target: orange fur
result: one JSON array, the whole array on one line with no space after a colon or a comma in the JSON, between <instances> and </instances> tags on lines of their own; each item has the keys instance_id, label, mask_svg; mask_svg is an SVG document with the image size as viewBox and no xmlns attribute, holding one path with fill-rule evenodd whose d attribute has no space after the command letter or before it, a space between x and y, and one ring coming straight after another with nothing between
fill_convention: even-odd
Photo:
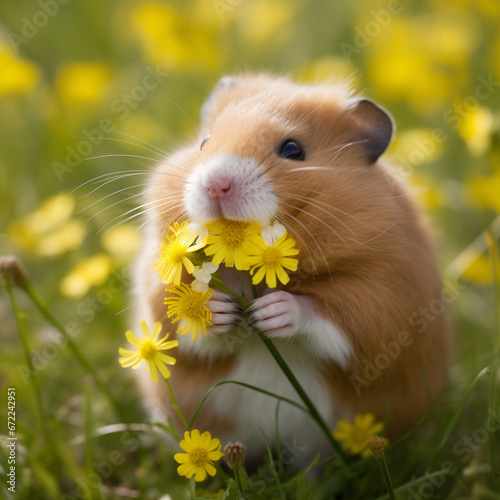
<instances>
[{"instance_id":1,"label":"orange fur","mask_svg":"<svg viewBox=\"0 0 500 500\"><path fill-rule=\"evenodd\" d=\"M450 360L451 340L446 314L439 316L420 333L409 322L411 315L440 296L442 287L425 224L405 187L394 172L380 160L371 165L367 164L362 144L347 145L356 134L357 124L349 112L350 90L342 85L299 86L284 79L243 75L235 86L215 90L205 109L205 119L196 142L171 156L152 177L150 202L168 196L179 196L192 169L217 153L231 153L250 158L261 164L281 203L277 215L285 223L300 249L300 263L289 284L281 288L291 293L313 296L317 313L330 320L342 330L355 350L347 370L332 362L318 363L317 367L332 397L332 404L345 406L351 412L372 411L379 420L384 418L390 401L389 435L399 435L417 421L440 393ZM238 354L206 359L185 355L179 347L177 365L173 368L172 382L181 406L189 418L204 393L212 384L225 378L239 361ZM140 296L147 297L147 308L152 319L164 322L167 331L174 331L165 315L164 287L151 269L154 255L148 247L140 261L138 276ZM382 351L380 344L395 342L400 332L408 332L411 345L401 347L400 353L381 374L358 392L352 380L365 377L366 361L373 363ZM188 216L182 206L167 206L157 210L147 245L158 248L165 228L170 223ZM201 415L200 427L215 432L234 426L229 409L208 408ZM307 156L303 163L291 163L275 154L277 145L287 138L293 138L306 146ZM199 152L200 140L209 133L211 138ZM321 167L306 171L302 167ZM173 205L182 205L180 197Z\"/></svg>"}]
</instances>

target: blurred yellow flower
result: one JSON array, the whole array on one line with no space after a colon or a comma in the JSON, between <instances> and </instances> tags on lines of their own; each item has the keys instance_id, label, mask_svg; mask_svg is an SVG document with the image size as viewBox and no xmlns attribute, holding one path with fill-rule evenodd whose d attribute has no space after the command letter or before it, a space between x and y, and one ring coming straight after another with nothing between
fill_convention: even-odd
<instances>
[{"instance_id":1,"label":"blurred yellow flower","mask_svg":"<svg viewBox=\"0 0 500 500\"><path fill-rule=\"evenodd\" d=\"M369 39L367 49L370 55L367 59L369 77L381 96L386 99L408 100L414 109L419 112L431 112L442 108L459 90L459 83L466 83L468 76L467 66L469 57L477 45L479 37L477 25L467 11L447 9L411 18L393 17L378 35Z\"/></svg>"},{"instance_id":2,"label":"blurred yellow flower","mask_svg":"<svg viewBox=\"0 0 500 500\"><path fill-rule=\"evenodd\" d=\"M476 206L494 209L495 211L500 212L500 173L489 176L471 178L466 184L466 193L470 201Z\"/></svg>"},{"instance_id":3,"label":"blurred yellow flower","mask_svg":"<svg viewBox=\"0 0 500 500\"><path fill-rule=\"evenodd\" d=\"M436 136L431 129L425 128L414 128L408 130L400 131L397 133L393 142L390 147L389 153L403 160L403 164L408 164L415 168L425 163L433 161L442 156L443 150L443 140L436 140Z\"/></svg>"},{"instance_id":4,"label":"blurred yellow flower","mask_svg":"<svg viewBox=\"0 0 500 500\"><path fill-rule=\"evenodd\" d=\"M40 69L36 64L21 58L13 51L9 45L5 44L0 44L0 66L1 70L0 87L0 98L6 94L15 93L20 93L28 91L34 87L40 79Z\"/></svg>"},{"instance_id":5,"label":"blurred yellow flower","mask_svg":"<svg viewBox=\"0 0 500 500\"><path fill-rule=\"evenodd\" d=\"M118 262L123 263L128 261L137 254L140 246L141 240L140 234L136 227L129 224L122 224L103 236L102 241L103 246Z\"/></svg>"},{"instance_id":6,"label":"blurred yellow flower","mask_svg":"<svg viewBox=\"0 0 500 500\"><path fill-rule=\"evenodd\" d=\"M489 146L494 125L494 118L490 109L481 106L477 106L465 115L462 120L458 129L459 134L465 141L470 152L474 155L479 156L485 153Z\"/></svg>"},{"instance_id":7,"label":"blurred yellow flower","mask_svg":"<svg viewBox=\"0 0 500 500\"><path fill-rule=\"evenodd\" d=\"M63 192L48 199L36 210L11 224L8 230L9 235L17 246L42 256L56 256L80 246L86 234L86 226L84 222L78 219L71 220L75 204L74 199L67 193Z\"/></svg>"},{"instance_id":8,"label":"blurred yellow flower","mask_svg":"<svg viewBox=\"0 0 500 500\"><path fill-rule=\"evenodd\" d=\"M215 43L215 39L217 32L218 25L208 25L198 20L196 15L188 15L175 9L174 6L158 2L148 2L140 5L132 14L132 25L136 32L142 45L143 50L146 56L152 63L160 64L165 68L202 69L214 69L217 65L219 60Z\"/></svg>"},{"instance_id":9,"label":"blurred yellow flower","mask_svg":"<svg viewBox=\"0 0 500 500\"><path fill-rule=\"evenodd\" d=\"M413 193L416 197L420 205L426 209L434 209L443 206L445 202L445 196L436 183L436 181L431 177L422 173L417 173L413 172L409 178L409 182L413 189Z\"/></svg>"},{"instance_id":10,"label":"blurred yellow flower","mask_svg":"<svg viewBox=\"0 0 500 500\"><path fill-rule=\"evenodd\" d=\"M372 436L380 433L383 428L383 424L379 422L375 422L375 418L373 414L369 413L357 414L352 424L345 420L338 420L337 427L332 433L333 437L341 442L343 447L348 453L355 454L360 454L364 459L374 453L368 447L368 442ZM385 438L384 441L387 445L388 442Z\"/></svg>"},{"instance_id":11,"label":"blurred yellow flower","mask_svg":"<svg viewBox=\"0 0 500 500\"><path fill-rule=\"evenodd\" d=\"M476 6L479 11L488 19L496 19L500 18L500 2L497 0L470 0L471 3Z\"/></svg>"},{"instance_id":12,"label":"blurred yellow flower","mask_svg":"<svg viewBox=\"0 0 500 500\"><path fill-rule=\"evenodd\" d=\"M467 280L474 283L484 285L488 285L492 283L492 272L490 260L489 256L486 254L476 255L476 258L469 267L462 271L462 277ZM499 283L500 281L500 275L499 277Z\"/></svg>"},{"instance_id":13,"label":"blurred yellow flower","mask_svg":"<svg viewBox=\"0 0 500 500\"><path fill-rule=\"evenodd\" d=\"M274 45L282 43L286 41L290 35L292 26L291 20L295 13L298 2L291 2L283 0L253 0L250 2L243 2L236 7L235 18L237 18L239 31L247 43L254 45L261 45L271 43Z\"/></svg>"},{"instance_id":14,"label":"blurred yellow flower","mask_svg":"<svg viewBox=\"0 0 500 500\"><path fill-rule=\"evenodd\" d=\"M334 81L346 81L356 75L356 70L352 64L342 57L327 56L312 62L299 70L297 77L298 79L304 82L326 82L331 80Z\"/></svg>"},{"instance_id":15,"label":"blurred yellow flower","mask_svg":"<svg viewBox=\"0 0 500 500\"><path fill-rule=\"evenodd\" d=\"M36 244L36 253L41 256L52 257L56 256L79 247L84 239L87 232L86 223L79 219L74 219L57 229L43 236Z\"/></svg>"},{"instance_id":16,"label":"blurred yellow flower","mask_svg":"<svg viewBox=\"0 0 500 500\"><path fill-rule=\"evenodd\" d=\"M104 94L112 74L111 68L106 64L102 62L75 62L64 65L59 71L56 84L58 92L61 98L68 103L73 104L88 104L100 101Z\"/></svg>"},{"instance_id":17,"label":"blurred yellow flower","mask_svg":"<svg viewBox=\"0 0 500 500\"><path fill-rule=\"evenodd\" d=\"M83 296L91 287L103 284L108 278L112 270L112 261L108 255L100 253L81 262L74 267L62 280L60 284L60 291L65 297L77 298Z\"/></svg>"}]
</instances>

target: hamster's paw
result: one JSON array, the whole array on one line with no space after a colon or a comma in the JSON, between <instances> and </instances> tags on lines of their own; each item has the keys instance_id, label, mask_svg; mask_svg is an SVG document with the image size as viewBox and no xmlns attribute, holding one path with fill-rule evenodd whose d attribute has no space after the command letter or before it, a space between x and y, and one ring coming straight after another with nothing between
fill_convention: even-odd
<instances>
[{"instance_id":1,"label":"hamster's paw","mask_svg":"<svg viewBox=\"0 0 500 500\"><path fill-rule=\"evenodd\" d=\"M247 312L249 322L252 327L265 333L266 336L278 338L288 337L297 333L300 329L306 308L311 307L310 298L305 296L297 296L284 291L276 291L253 300L250 307Z\"/></svg>"},{"instance_id":2,"label":"hamster's paw","mask_svg":"<svg viewBox=\"0 0 500 500\"><path fill-rule=\"evenodd\" d=\"M217 291L213 291L211 297L207 303L207 306L212 313L212 325L208 329L209 333L217 335L226 333L237 328L242 316L243 308L229 295L225 293Z\"/></svg>"}]
</instances>

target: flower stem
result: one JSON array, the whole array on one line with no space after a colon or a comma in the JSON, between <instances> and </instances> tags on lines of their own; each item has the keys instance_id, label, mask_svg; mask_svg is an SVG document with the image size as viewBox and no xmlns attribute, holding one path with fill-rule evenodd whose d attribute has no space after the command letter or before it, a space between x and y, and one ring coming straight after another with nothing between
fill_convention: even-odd
<instances>
[{"instance_id":1,"label":"flower stem","mask_svg":"<svg viewBox=\"0 0 500 500\"><path fill-rule=\"evenodd\" d=\"M23 288L44 317L60 331L71 351L83 369L90 374L100 389L106 396L120 418L126 419L119 406L110 391L107 384L102 381L92 366L80 350L78 346L69 335L59 321L55 317L37 292L33 287L30 282L27 282Z\"/></svg>"},{"instance_id":2,"label":"flower stem","mask_svg":"<svg viewBox=\"0 0 500 500\"><path fill-rule=\"evenodd\" d=\"M33 365L31 357L28 339L28 335L24 323L21 318L21 314L19 309L12 289L12 285L9 279L5 279L4 283L9 297L14 315L16 319L17 327L23 348L26 364L29 371L30 384L35 402L35 407L37 411L37 415L39 422L43 425L47 420L45 415L39 382L36 371Z\"/></svg>"},{"instance_id":3,"label":"flower stem","mask_svg":"<svg viewBox=\"0 0 500 500\"><path fill-rule=\"evenodd\" d=\"M346 464L350 461L339 443L333 436L330 430L305 391L271 340L265 336L263 332L258 332L259 336L266 346L275 360L298 394L308 409L311 416L317 423L324 433L327 439L339 455L342 461Z\"/></svg>"},{"instance_id":4,"label":"flower stem","mask_svg":"<svg viewBox=\"0 0 500 500\"><path fill-rule=\"evenodd\" d=\"M384 453L383 452L379 454L374 454L383 476L385 484L389 494L391 500L395 500L395 495L393 486L390 474L386 462Z\"/></svg>"},{"instance_id":5,"label":"flower stem","mask_svg":"<svg viewBox=\"0 0 500 500\"><path fill-rule=\"evenodd\" d=\"M175 411L179 418L182 422L186 430L189 430L189 425L187 421L183 415L177 403L173 394L173 392L169 382L167 378L164 378L169 395L171 401Z\"/></svg>"},{"instance_id":6,"label":"flower stem","mask_svg":"<svg viewBox=\"0 0 500 500\"><path fill-rule=\"evenodd\" d=\"M221 278L215 278L213 275L212 281L214 286L215 286L234 298L245 310L249 305L249 302L243 297L239 295L238 295L225 286L220 279Z\"/></svg>"},{"instance_id":7,"label":"flower stem","mask_svg":"<svg viewBox=\"0 0 500 500\"><path fill-rule=\"evenodd\" d=\"M239 490L242 498L244 498L244 493L243 486L241 478L241 474L240 471L241 465L237 465L233 470L238 487Z\"/></svg>"},{"instance_id":8,"label":"flower stem","mask_svg":"<svg viewBox=\"0 0 500 500\"><path fill-rule=\"evenodd\" d=\"M305 391L271 340L265 336L264 332L258 332L259 336L266 346L269 351L308 409L311 416L317 423L324 433L327 439L336 451L344 464L348 463L349 459L339 442L334 438L330 430ZM250 303L243 297L237 295L217 280L217 286L237 300L242 305L245 310L249 307ZM253 288L254 298L256 295L256 289Z\"/></svg>"}]
</instances>

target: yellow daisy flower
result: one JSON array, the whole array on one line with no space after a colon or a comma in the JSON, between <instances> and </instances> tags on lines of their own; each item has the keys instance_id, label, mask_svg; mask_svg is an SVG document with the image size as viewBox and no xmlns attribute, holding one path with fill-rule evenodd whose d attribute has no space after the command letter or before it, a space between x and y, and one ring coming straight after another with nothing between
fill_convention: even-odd
<instances>
[{"instance_id":1,"label":"yellow daisy flower","mask_svg":"<svg viewBox=\"0 0 500 500\"><path fill-rule=\"evenodd\" d=\"M216 472L213 462L218 461L223 455L219 439L212 439L211 435L208 431L201 434L199 430L195 429L190 432L186 431L184 434L184 438L179 445L186 453L178 453L174 455L174 458L180 465L177 469L179 475L191 478L194 474L196 483L202 481L206 478L207 472L210 476L214 476Z\"/></svg>"},{"instance_id":2,"label":"yellow daisy flower","mask_svg":"<svg viewBox=\"0 0 500 500\"><path fill-rule=\"evenodd\" d=\"M175 315L171 323L181 322L177 333L184 335L192 332L193 336L192 341L200 334L200 339L202 332L206 334L206 328L212 324L210 321L212 317L212 313L206 305L212 294L211 290L204 292L193 290L191 286L184 284L166 289L170 292L176 295L165 299L165 303L168 307L167 316L170 318Z\"/></svg>"},{"instance_id":3,"label":"yellow daisy flower","mask_svg":"<svg viewBox=\"0 0 500 500\"><path fill-rule=\"evenodd\" d=\"M153 269L157 271L164 284L171 284L180 285L183 265L190 274L194 272L194 265L192 261L193 253L205 246L206 242L202 240L195 243L199 235L192 231L188 222L184 221L180 223L176 222L169 229L170 234L167 234L168 243L164 241L161 244L159 259L152 261L158 264Z\"/></svg>"},{"instance_id":4,"label":"yellow daisy flower","mask_svg":"<svg viewBox=\"0 0 500 500\"><path fill-rule=\"evenodd\" d=\"M165 364L173 365L176 363L176 359L161 352L178 346L178 340L167 341L168 333L163 339L159 340L158 338L162 328L161 323L157 322L154 325L153 332L151 336L145 321L141 321L140 325L144 334L140 341L135 334L129 329L125 334L127 340L137 349L136 351L120 348L118 353L122 356L119 360L120 366L138 369L144 359L146 362L146 372L150 372L153 382L158 382L157 371L166 379L170 376L170 372Z\"/></svg>"},{"instance_id":5,"label":"yellow daisy flower","mask_svg":"<svg viewBox=\"0 0 500 500\"><path fill-rule=\"evenodd\" d=\"M371 437L381 432L383 428L383 424L379 422L375 422L375 418L373 414L369 413L357 414L353 424L345 420L338 420L337 427L332 433L333 437L341 442L344 449L351 454L360 454L364 458L372 455L373 453L367 445ZM383 438L385 443L388 443L387 439Z\"/></svg>"},{"instance_id":6,"label":"yellow daisy flower","mask_svg":"<svg viewBox=\"0 0 500 500\"><path fill-rule=\"evenodd\" d=\"M290 257L298 254L299 250L294 247L296 243L294 239L290 238L287 239L287 231L275 241L273 245L267 245L261 235L254 236L252 240L257 247L252 253L254 254L247 259L251 267L250 272L252 275L252 283L255 285L261 282L265 276L267 286L271 288L276 288L277 284L276 277L283 284L287 284L290 279L285 269L296 271L298 266L298 260Z\"/></svg>"},{"instance_id":7,"label":"yellow daisy flower","mask_svg":"<svg viewBox=\"0 0 500 500\"><path fill-rule=\"evenodd\" d=\"M208 237L205 252L207 256L214 256L212 261L214 265L218 265L223 262L228 267L235 267L239 270L248 270L250 266L248 262L248 257L254 245L252 245L252 237L259 233L260 229L259 224L223 219L208 223L207 228L211 233Z\"/></svg>"}]
</instances>

